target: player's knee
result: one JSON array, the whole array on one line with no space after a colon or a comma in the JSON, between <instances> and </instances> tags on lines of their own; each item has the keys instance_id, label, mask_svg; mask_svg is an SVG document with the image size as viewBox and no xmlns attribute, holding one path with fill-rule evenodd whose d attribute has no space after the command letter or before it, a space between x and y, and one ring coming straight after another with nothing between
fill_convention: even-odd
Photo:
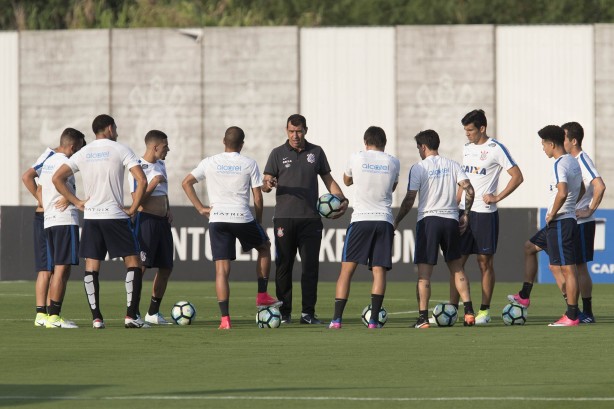
<instances>
[{"instance_id":1,"label":"player's knee","mask_svg":"<svg viewBox=\"0 0 614 409\"><path fill-rule=\"evenodd\" d=\"M537 253L538 252L537 247L535 244L530 241L526 241L524 245L524 249L525 255L532 255Z\"/></svg>"}]
</instances>

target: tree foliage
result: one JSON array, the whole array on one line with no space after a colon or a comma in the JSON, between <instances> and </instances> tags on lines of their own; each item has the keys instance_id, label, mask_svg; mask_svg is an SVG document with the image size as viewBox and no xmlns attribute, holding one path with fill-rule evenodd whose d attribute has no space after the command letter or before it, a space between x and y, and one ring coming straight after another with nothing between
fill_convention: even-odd
<instances>
[{"instance_id":1,"label":"tree foliage","mask_svg":"<svg viewBox=\"0 0 614 409\"><path fill-rule=\"evenodd\" d=\"M610 0L190 0L0 0L0 29L7 30L73 29L80 28L189 27L214 26L268 26L272 25L323 26L372 26L462 24L582 24L614 22L614 1Z\"/></svg>"}]
</instances>

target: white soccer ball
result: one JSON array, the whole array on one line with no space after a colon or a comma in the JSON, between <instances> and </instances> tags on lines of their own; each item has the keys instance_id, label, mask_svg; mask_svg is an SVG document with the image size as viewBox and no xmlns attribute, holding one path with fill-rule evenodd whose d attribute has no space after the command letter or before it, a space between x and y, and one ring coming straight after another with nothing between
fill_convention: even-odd
<instances>
[{"instance_id":1,"label":"white soccer ball","mask_svg":"<svg viewBox=\"0 0 614 409\"><path fill-rule=\"evenodd\" d=\"M281 323L281 314L278 308L273 306L267 306L269 307L264 307L258 310L256 317L256 322L259 328L278 328Z\"/></svg>"},{"instance_id":2,"label":"white soccer ball","mask_svg":"<svg viewBox=\"0 0 614 409\"><path fill-rule=\"evenodd\" d=\"M319 197L316 205L317 209L321 216L326 218L330 218L334 216L339 210L341 206L341 200L336 196L330 193L326 193Z\"/></svg>"},{"instance_id":3,"label":"white soccer ball","mask_svg":"<svg viewBox=\"0 0 614 409\"><path fill-rule=\"evenodd\" d=\"M503 322L507 325L524 325L527 319L527 309L515 303L510 303L503 308L502 315Z\"/></svg>"},{"instance_id":4,"label":"white soccer ball","mask_svg":"<svg viewBox=\"0 0 614 409\"><path fill-rule=\"evenodd\" d=\"M371 318L372 306L373 305L369 304L363 310L361 315L361 319L364 325L368 326ZM383 306L382 306L379 314L378 321L381 326L385 326L384 325L387 321L388 316L387 312Z\"/></svg>"},{"instance_id":5,"label":"white soccer ball","mask_svg":"<svg viewBox=\"0 0 614 409\"><path fill-rule=\"evenodd\" d=\"M443 327L449 327L453 326L456 322L458 318L458 313L457 309L454 305L446 303L440 303L435 306L433 310L432 314L438 326Z\"/></svg>"},{"instance_id":6,"label":"white soccer ball","mask_svg":"<svg viewBox=\"0 0 614 409\"><path fill-rule=\"evenodd\" d=\"M196 312L194 305L187 301L177 301L173 306L171 310L171 317L174 322L179 325L191 325L195 318Z\"/></svg>"}]
</instances>

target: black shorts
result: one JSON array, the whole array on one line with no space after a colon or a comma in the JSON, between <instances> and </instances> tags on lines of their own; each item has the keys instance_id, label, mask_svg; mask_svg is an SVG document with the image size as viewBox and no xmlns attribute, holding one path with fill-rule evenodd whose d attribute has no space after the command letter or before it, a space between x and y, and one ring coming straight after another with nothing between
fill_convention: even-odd
<instances>
[{"instance_id":1,"label":"black shorts","mask_svg":"<svg viewBox=\"0 0 614 409\"><path fill-rule=\"evenodd\" d=\"M36 272L43 271L53 271L53 265L49 255L46 235L44 229L44 212L35 212L33 222L33 237L34 261Z\"/></svg>"},{"instance_id":2,"label":"black shorts","mask_svg":"<svg viewBox=\"0 0 614 409\"><path fill-rule=\"evenodd\" d=\"M593 221L577 224L578 234L578 239L576 242L576 265L593 261L594 255L594 241L595 235L596 223L593 219Z\"/></svg>"},{"instance_id":3,"label":"black shorts","mask_svg":"<svg viewBox=\"0 0 614 409\"><path fill-rule=\"evenodd\" d=\"M370 268L374 266L379 267L383 267L389 270L392 268L392 251L394 236L394 229L392 225L385 221L358 221L350 224L346 233L342 259L343 262L354 262L360 264L366 265Z\"/></svg>"},{"instance_id":4,"label":"black shorts","mask_svg":"<svg viewBox=\"0 0 614 409\"><path fill-rule=\"evenodd\" d=\"M461 258L460 243L460 235L459 224L457 220L435 216L428 216L418 221L416 228L416 242L414 260L414 264L424 264L437 265L439 247L442 251L446 262Z\"/></svg>"},{"instance_id":5,"label":"black shorts","mask_svg":"<svg viewBox=\"0 0 614 409\"><path fill-rule=\"evenodd\" d=\"M46 229L47 243L49 249L49 253L53 265L79 265L79 226L75 225L63 225L59 226L53 226Z\"/></svg>"},{"instance_id":6,"label":"black shorts","mask_svg":"<svg viewBox=\"0 0 614 409\"><path fill-rule=\"evenodd\" d=\"M209 224L209 232L213 261L222 260L236 260L236 240L238 239L241 244L243 251L248 251L261 245L269 241L269 239L262 227L255 221L247 223L214 222Z\"/></svg>"},{"instance_id":7,"label":"black shorts","mask_svg":"<svg viewBox=\"0 0 614 409\"><path fill-rule=\"evenodd\" d=\"M136 216L135 225L135 229L139 241L140 251L140 256L144 267L151 268L163 268L172 269L173 265L174 246L170 223L167 217L163 217L143 212L139 212Z\"/></svg>"},{"instance_id":8,"label":"black shorts","mask_svg":"<svg viewBox=\"0 0 614 409\"><path fill-rule=\"evenodd\" d=\"M578 231L575 218L568 218L559 220L553 221L536 233L529 241L547 252L550 265L571 265L576 263L576 242L578 239Z\"/></svg>"},{"instance_id":9,"label":"black shorts","mask_svg":"<svg viewBox=\"0 0 614 409\"><path fill-rule=\"evenodd\" d=\"M466 231L461 236L461 253L464 255L477 254L490 255L495 254L498 242L499 226L499 216L498 211L490 213L482 213L470 211L469 218L469 225Z\"/></svg>"},{"instance_id":10,"label":"black shorts","mask_svg":"<svg viewBox=\"0 0 614 409\"><path fill-rule=\"evenodd\" d=\"M80 257L98 260L104 260L107 252L111 258L131 256L139 254L138 240L132 226L130 219L85 219L82 231L80 251L79 252Z\"/></svg>"}]
</instances>

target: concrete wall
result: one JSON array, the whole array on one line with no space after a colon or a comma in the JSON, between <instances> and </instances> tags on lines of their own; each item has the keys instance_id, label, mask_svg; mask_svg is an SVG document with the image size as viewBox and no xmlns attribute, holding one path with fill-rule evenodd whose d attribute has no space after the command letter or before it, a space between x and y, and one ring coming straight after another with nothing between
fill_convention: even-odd
<instances>
[{"instance_id":1,"label":"concrete wall","mask_svg":"<svg viewBox=\"0 0 614 409\"><path fill-rule=\"evenodd\" d=\"M20 178L19 153L19 38L17 32L0 32L0 89L2 93L0 100L0 123L3 129L0 135L0 143L2 147L0 151L0 173L4 179L2 183L2 194L3 198L0 203L7 205L19 205Z\"/></svg>"}]
</instances>

